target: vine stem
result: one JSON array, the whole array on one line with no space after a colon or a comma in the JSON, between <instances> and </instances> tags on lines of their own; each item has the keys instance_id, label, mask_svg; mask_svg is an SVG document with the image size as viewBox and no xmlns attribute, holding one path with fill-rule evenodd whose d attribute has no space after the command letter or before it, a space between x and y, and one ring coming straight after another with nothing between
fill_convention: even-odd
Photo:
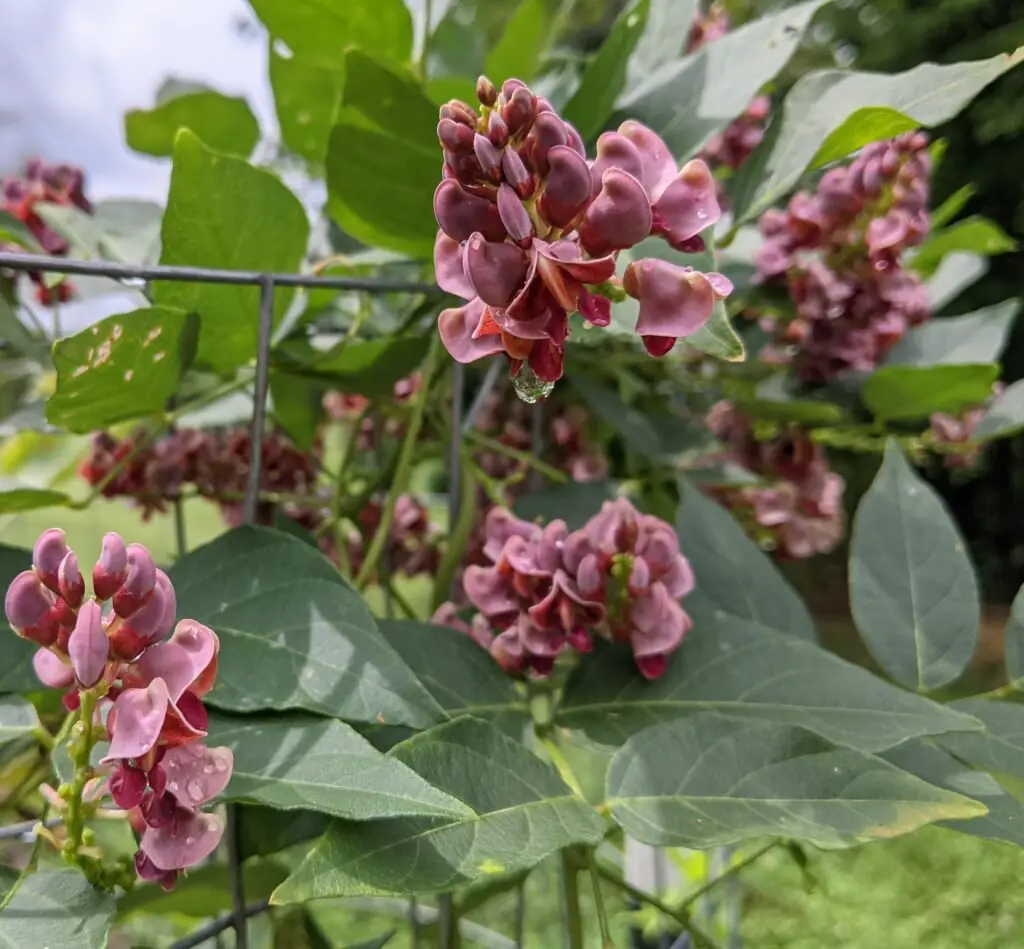
<instances>
[{"instance_id":1,"label":"vine stem","mask_svg":"<svg viewBox=\"0 0 1024 949\"><path fill-rule=\"evenodd\" d=\"M77 857L82 841L85 819L82 796L86 785L92 774L90 760L93 744L93 722L98 699L98 693L92 689L84 689L80 692L81 700L79 719L72 732L80 730L81 734L73 738L74 743L71 755L75 770L67 803L65 823L68 832L67 855L72 861Z\"/></svg>"},{"instance_id":2,"label":"vine stem","mask_svg":"<svg viewBox=\"0 0 1024 949\"><path fill-rule=\"evenodd\" d=\"M559 871L563 908L565 931L565 949L584 949L582 917L579 899L578 870L572 855L567 848L559 852Z\"/></svg>"},{"instance_id":3,"label":"vine stem","mask_svg":"<svg viewBox=\"0 0 1024 949\"><path fill-rule=\"evenodd\" d=\"M763 845L745 857L733 863L720 874L701 885L697 890L690 894L686 898L680 905L680 910L687 910L698 900L724 881L734 876L751 864L755 862L778 845L779 841L773 840Z\"/></svg>"},{"instance_id":4,"label":"vine stem","mask_svg":"<svg viewBox=\"0 0 1024 949\"><path fill-rule=\"evenodd\" d=\"M391 488L388 493L381 516L381 520L368 548L365 560L355 580L355 586L362 590L374 574L385 548L393 521L399 496L407 489L412 470L416 444L423 421L430 388L430 382L438 362L440 349L439 335L433 334L423 374L424 383L419 392L400 451L398 462Z\"/></svg>"},{"instance_id":5,"label":"vine stem","mask_svg":"<svg viewBox=\"0 0 1024 949\"><path fill-rule=\"evenodd\" d=\"M547 735L537 735L539 740L563 780L577 797L586 801L586 797L579 783L568 762L555 742Z\"/></svg>"},{"instance_id":6,"label":"vine stem","mask_svg":"<svg viewBox=\"0 0 1024 949\"><path fill-rule=\"evenodd\" d=\"M609 923L600 884L600 878L597 871L596 859L592 852L588 861L589 869L597 913L603 949L615 949L611 937Z\"/></svg>"}]
</instances>

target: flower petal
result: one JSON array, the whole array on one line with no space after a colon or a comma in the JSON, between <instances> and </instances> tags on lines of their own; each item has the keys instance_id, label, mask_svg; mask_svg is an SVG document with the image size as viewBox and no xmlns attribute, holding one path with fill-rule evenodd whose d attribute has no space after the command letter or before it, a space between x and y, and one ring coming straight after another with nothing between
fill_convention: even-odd
<instances>
[{"instance_id":1,"label":"flower petal","mask_svg":"<svg viewBox=\"0 0 1024 949\"><path fill-rule=\"evenodd\" d=\"M522 250L513 244L505 242L498 243L486 241L481 233L475 233L466 241L464 253L464 271L475 293L488 306L502 308L508 306L523 288L528 270L528 258Z\"/></svg>"},{"instance_id":2,"label":"flower petal","mask_svg":"<svg viewBox=\"0 0 1024 949\"><path fill-rule=\"evenodd\" d=\"M75 625L68 642L68 650L77 679L85 688L90 688L96 684L103 675L110 649L110 644L103 626L101 608L95 600L90 600L81 605Z\"/></svg>"},{"instance_id":3,"label":"flower petal","mask_svg":"<svg viewBox=\"0 0 1024 949\"><path fill-rule=\"evenodd\" d=\"M635 146L641 158L641 181L652 202L656 201L676 176L677 168L675 160L664 141L651 129L633 120L628 120L620 125L618 132Z\"/></svg>"},{"instance_id":4,"label":"flower petal","mask_svg":"<svg viewBox=\"0 0 1024 949\"><path fill-rule=\"evenodd\" d=\"M625 272L623 284L627 293L640 301L639 314L636 329L641 336L683 338L695 332L705 324L710 317L715 304L715 294L707 278L701 273L657 259L645 259L630 264Z\"/></svg>"},{"instance_id":5,"label":"flower petal","mask_svg":"<svg viewBox=\"0 0 1024 949\"><path fill-rule=\"evenodd\" d=\"M167 790L185 807L195 809L212 800L224 791L231 779L233 767L233 755L231 749L226 747L210 748L197 741L167 751L161 761L167 777Z\"/></svg>"},{"instance_id":6,"label":"flower petal","mask_svg":"<svg viewBox=\"0 0 1024 949\"><path fill-rule=\"evenodd\" d=\"M458 362L469 363L505 350L499 334L495 334L476 337L474 332L480 324L486 309L482 301L478 297L462 307L443 310L439 315L438 322L442 342L452 357Z\"/></svg>"},{"instance_id":7,"label":"flower petal","mask_svg":"<svg viewBox=\"0 0 1024 949\"><path fill-rule=\"evenodd\" d=\"M471 284L465 274L463 263L463 250L461 244L447 235L442 230L438 230L435 241L434 254L435 277L442 290L470 301L475 295Z\"/></svg>"},{"instance_id":8,"label":"flower petal","mask_svg":"<svg viewBox=\"0 0 1024 949\"><path fill-rule=\"evenodd\" d=\"M632 247L650 234L653 222L651 205L642 184L633 176L617 168L610 168L603 173L601 191L587 209L579 228L580 241L590 254L599 256Z\"/></svg>"},{"instance_id":9,"label":"flower petal","mask_svg":"<svg viewBox=\"0 0 1024 949\"><path fill-rule=\"evenodd\" d=\"M113 717L113 730L108 752L102 763L142 757L156 745L170 705L170 699L166 683L157 678L144 688L127 689L115 700L111 713Z\"/></svg>"},{"instance_id":10,"label":"flower petal","mask_svg":"<svg viewBox=\"0 0 1024 949\"><path fill-rule=\"evenodd\" d=\"M652 204L653 220L653 232L662 236L671 246L681 250L688 250L686 243L719 220L721 211L717 198L716 183L707 165L699 159L693 159L686 164Z\"/></svg>"},{"instance_id":11,"label":"flower petal","mask_svg":"<svg viewBox=\"0 0 1024 949\"><path fill-rule=\"evenodd\" d=\"M167 871L187 868L200 862L212 854L220 842L224 831L224 825L216 815L204 813L182 813L170 826L158 828L148 827L141 837L140 849L158 869Z\"/></svg>"},{"instance_id":12,"label":"flower petal","mask_svg":"<svg viewBox=\"0 0 1024 949\"><path fill-rule=\"evenodd\" d=\"M65 688L71 685L75 677L72 669L50 650L41 648L35 654L33 658L33 667L37 676L44 685L53 688Z\"/></svg>"}]
</instances>

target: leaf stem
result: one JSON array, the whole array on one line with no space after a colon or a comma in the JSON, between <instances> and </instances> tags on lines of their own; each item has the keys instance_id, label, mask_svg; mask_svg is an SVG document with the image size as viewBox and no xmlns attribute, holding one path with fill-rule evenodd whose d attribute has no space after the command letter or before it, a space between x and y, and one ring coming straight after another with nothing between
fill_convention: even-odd
<instances>
[{"instance_id":1,"label":"leaf stem","mask_svg":"<svg viewBox=\"0 0 1024 949\"><path fill-rule=\"evenodd\" d=\"M568 849L563 849L559 854L559 872L565 928L565 949L584 949L582 918L579 899L578 876L578 869L573 856Z\"/></svg>"},{"instance_id":2,"label":"leaf stem","mask_svg":"<svg viewBox=\"0 0 1024 949\"><path fill-rule=\"evenodd\" d=\"M615 949L611 937L609 923L601 889L600 878L597 869L595 856L591 852L588 862L595 903L596 907L603 949Z\"/></svg>"},{"instance_id":3,"label":"leaf stem","mask_svg":"<svg viewBox=\"0 0 1024 949\"><path fill-rule=\"evenodd\" d=\"M753 851L748 855L732 864L719 875L707 881L685 899L680 905L680 910L687 910L698 900L725 880L735 875L759 859L778 845L779 840L772 840Z\"/></svg>"},{"instance_id":4,"label":"leaf stem","mask_svg":"<svg viewBox=\"0 0 1024 949\"><path fill-rule=\"evenodd\" d=\"M464 433L467 439L486 449L518 461L528 466L535 471L560 484L569 482L569 478L565 473L533 456L530 452L516 449L476 431L469 431Z\"/></svg>"},{"instance_id":5,"label":"leaf stem","mask_svg":"<svg viewBox=\"0 0 1024 949\"><path fill-rule=\"evenodd\" d=\"M978 699L995 700L1002 699L1010 697L1018 693L1015 682L1011 682L997 688L974 696L972 697Z\"/></svg>"},{"instance_id":6,"label":"leaf stem","mask_svg":"<svg viewBox=\"0 0 1024 949\"><path fill-rule=\"evenodd\" d=\"M93 744L93 721L99 694L94 689L82 689L80 710L78 722L74 725L68 747L75 770L67 800L65 820L68 836L64 852L68 861L74 863L81 847L85 820L83 793L88 780L93 776L90 760Z\"/></svg>"},{"instance_id":7,"label":"leaf stem","mask_svg":"<svg viewBox=\"0 0 1024 949\"><path fill-rule=\"evenodd\" d=\"M538 734L537 738L541 743L562 779L575 795L586 801L585 795L579 783L568 762L557 745L550 736Z\"/></svg>"}]
</instances>

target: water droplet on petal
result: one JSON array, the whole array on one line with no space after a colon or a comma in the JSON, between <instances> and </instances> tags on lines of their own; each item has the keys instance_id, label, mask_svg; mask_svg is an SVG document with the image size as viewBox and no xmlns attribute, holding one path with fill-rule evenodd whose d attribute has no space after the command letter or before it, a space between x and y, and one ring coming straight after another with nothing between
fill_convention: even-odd
<instances>
[{"instance_id":1,"label":"water droplet on petal","mask_svg":"<svg viewBox=\"0 0 1024 949\"><path fill-rule=\"evenodd\" d=\"M227 762L223 758L219 757L214 760L215 771L222 773L226 771L228 767Z\"/></svg>"},{"instance_id":2,"label":"water droplet on petal","mask_svg":"<svg viewBox=\"0 0 1024 949\"><path fill-rule=\"evenodd\" d=\"M702 221L708 218L708 213L705 209L697 209L696 214L697 219Z\"/></svg>"},{"instance_id":3,"label":"water droplet on petal","mask_svg":"<svg viewBox=\"0 0 1024 949\"><path fill-rule=\"evenodd\" d=\"M203 789L199 782L195 780L190 780L187 785L187 793L190 799L197 803L203 800L204 794Z\"/></svg>"},{"instance_id":4,"label":"water droplet on petal","mask_svg":"<svg viewBox=\"0 0 1024 949\"><path fill-rule=\"evenodd\" d=\"M554 388L555 382L541 380L528 365L524 364L513 379L513 387L519 399L528 404L534 404L548 397Z\"/></svg>"},{"instance_id":5,"label":"water droplet on petal","mask_svg":"<svg viewBox=\"0 0 1024 949\"><path fill-rule=\"evenodd\" d=\"M203 772L206 774L212 774L214 771L214 767L211 763L207 763L203 768Z\"/></svg>"},{"instance_id":6,"label":"water droplet on petal","mask_svg":"<svg viewBox=\"0 0 1024 949\"><path fill-rule=\"evenodd\" d=\"M179 788L179 785L177 781L171 781L168 785L168 789L172 792L177 792Z\"/></svg>"},{"instance_id":7,"label":"water droplet on petal","mask_svg":"<svg viewBox=\"0 0 1024 949\"><path fill-rule=\"evenodd\" d=\"M185 839L185 843L190 846L194 844L197 839L195 835L188 835Z\"/></svg>"}]
</instances>

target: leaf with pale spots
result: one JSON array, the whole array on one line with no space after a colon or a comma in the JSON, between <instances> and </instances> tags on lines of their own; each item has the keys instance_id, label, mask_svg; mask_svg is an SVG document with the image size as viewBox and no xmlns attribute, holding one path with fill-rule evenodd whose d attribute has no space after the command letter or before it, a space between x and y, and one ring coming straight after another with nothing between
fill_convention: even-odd
<instances>
[{"instance_id":1,"label":"leaf with pale spots","mask_svg":"<svg viewBox=\"0 0 1024 949\"><path fill-rule=\"evenodd\" d=\"M902 685L922 691L933 690L956 679L973 656L980 624L980 607L977 581L960 533L938 494L913 471L894 440L889 441L877 477L861 501L852 526L849 571L852 616L865 644L883 669Z\"/></svg>"},{"instance_id":2,"label":"leaf with pale spots","mask_svg":"<svg viewBox=\"0 0 1024 949\"><path fill-rule=\"evenodd\" d=\"M192 617L216 630L221 640L217 685L208 698L212 705L230 711L302 709L352 721L426 727L444 718L444 712L382 635L362 599L317 549L294 536L266 528L241 527L186 555L170 570L177 594L178 615Z\"/></svg>"},{"instance_id":3,"label":"leaf with pale spots","mask_svg":"<svg viewBox=\"0 0 1024 949\"><path fill-rule=\"evenodd\" d=\"M474 817L454 820L399 818L360 823L336 821L291 877L274 892L273 902L283 904L333 896L396 895L443 892L492 875L530 868L555 851L574 844L594 846L604 837L605 823L587 803L573 795L552 767L494 726L468 716L427 731L395 746L388 755L403 762L440 790L472 807Z\"/></svg>"},{"instance_id":4,"label":"leaf with pale spots","mask_svg":"<svg viewBox=\"0 0 1024 949\"><path fill-rule=\"evenodd\" d=\"M774 835L830 847L850 846L867 841L898 836L939 820L984 816L986 807L962 795L934 786L877 757L835 745L803 728L767 722L743 721L705 713L677 723L660 724L633 736L612 760L607 777L608 802L613 817L633 839L655 846L703 848Z\"/></svg>"},{"instance_id":5,"label":"leaf with pale spots","mask_svg":"<svg viewBox=\"0 0 1024 949\"><path fill-rule=\"evenodd\" d=\"M300 715L231 717L214 714L210 719L208 746L228 746L235 756L232 776L224 797L266 805L282 810L306 809L354 820L370 820L408 816L467 818L473 811L466 805L434 787L399 760L382 754L349 726L339 721Z\"/></svg>"},{"instance_id":6,"label":"leaf with pale spots","mask_svg":"<svg viewBox=\"0 0 1024 949\"><path fill-rule=\"evenodd\" d=\"M102 320L74 336L59 340L54 344L53 359L57 374L57 386L46 407L46 420L73 432L85 433L130 419L161 414L177 388L183 373L191 364L196 351L198 321L194 314L161 305L112 316Z\"/></svg>"}]
</instances>

